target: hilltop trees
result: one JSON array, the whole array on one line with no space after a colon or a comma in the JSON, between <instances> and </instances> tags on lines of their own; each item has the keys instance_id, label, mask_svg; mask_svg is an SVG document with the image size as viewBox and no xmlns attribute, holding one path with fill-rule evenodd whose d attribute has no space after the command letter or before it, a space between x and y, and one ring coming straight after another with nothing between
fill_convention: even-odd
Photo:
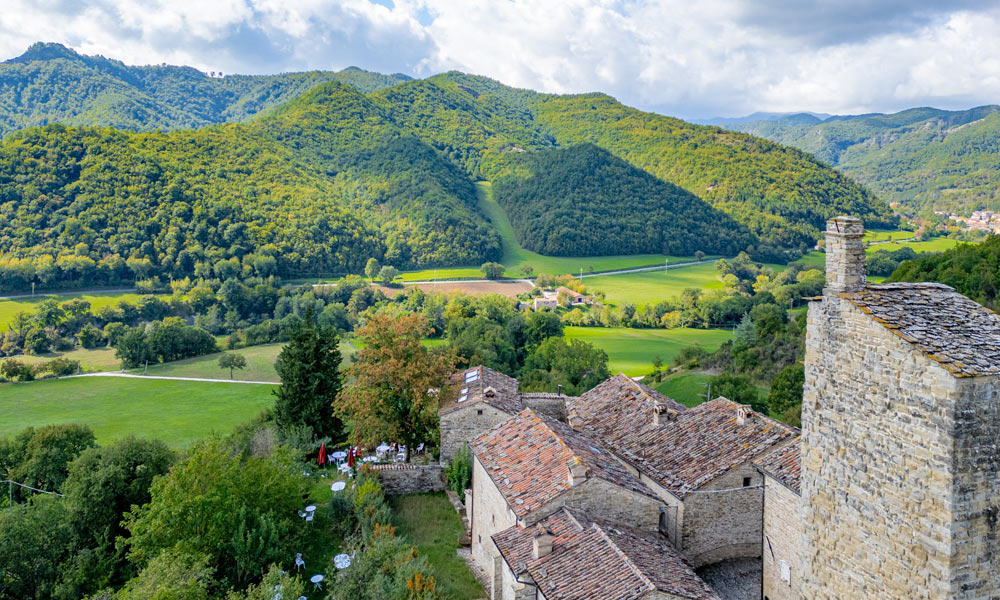
<instances>
[{"instance_id":1,"label":"hilltop trees","mask_svg":"<svg viewBox=\"0 0 1000 600\"><path fill-rule=\"evenodd\" d=\"M350 416L356 433L365 443L376 443L382 440L397 440L406 445L408 454L416 445L433 439L437 420L437 395L456 365L452 352L432 352L420 343L430 330L424 315L384 312L369 316L366 325L356 333L363 344L347 372L354 382L345 392L342 413Z\"/></svg>"},{"instance_id":2,"label":"hilltop trees","mask_svg":"<svg viewBox=\"0 0 1000 600\"><path fill-rule=\"evenodd\" d=\"M316 323L313 312L310 308L291 332L289 342L282 350L275 363L275 368L283 384L273 392L276 397L274 411L276 424L284 428L307 426L319 438L342 439L343 428L339 413L333 408L340 396L343 383L340 367L342 357L338 347L340 339L335 329Z\"/></svg>"}]
</instances>

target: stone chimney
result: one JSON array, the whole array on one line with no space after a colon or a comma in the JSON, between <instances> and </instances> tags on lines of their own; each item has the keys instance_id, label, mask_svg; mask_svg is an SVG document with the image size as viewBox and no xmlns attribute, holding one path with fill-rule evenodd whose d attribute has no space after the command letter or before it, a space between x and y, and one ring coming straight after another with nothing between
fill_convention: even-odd
<instances>
[{"instance_id":1,"label":"stone chimney","mask_svg":"<svg viewBox=\"0 0 1000 600\"><path fill-rule=\"evenodd\" d=\"M753 411L751 407L746 405L739 405L736 410L736 422L737 426L742 426L746 424L747 419L753 415Z\"/></svg>"},{"instance_id":2,"label":"stone chimney","mask_svg":"<svg viewBox=\"0 0 1000 600\"><path fill-rule=\"evenodd\" d=\"M557 394L561 396L562 394L562 384L558 384L557 387Z\"/></svg>"},{"instance_id":3,"label":"stone chimney","mask_svg":"<svg viewBox=\"0 0 1000 600\"><path fill-rule=\"evenodd\" d=\"M569 473L568 476L568 484L570 488L583 482L588 478L589 472L588 468L582 462L579 457L574 456L568 463L567 465Z\"/></svg>"},{"instance_id":4,"label":"stone chimney","mask_svg":"<svg viewBox=\"0 0 1000 600\"><path fill-rule=\"evenodd\" d=\"M864 232L863 221L853 217L842 216L828 220L826 234L826 291L836 294L859 291L865 287L866 281L865 247L862 239Z\"/></svg>"},{"instance_id":5,"label":"stone chimney","mask_svg":"<svg viewBox=\"0 0 1000 600\"><path fill-rule=\"evenodd\" d=\"M653 414L653 423L657 426L676 420L678 414L678 410L667 408L665 404L658 403L654 405Z\"/></svg>"},{"instance_id":6,"label":"stone chimney","mask_svg":"<svg viewBox=\"0 0 1000 600\"><path fill-rule=\"evenodd\" d=\"M582 427L583 423L583 418L574 413L568 415L567 421L570 427L574 429L578 429Z\"/></svg>"},{"instance_id":7,"label":"stone chimney","mask_svg":"<svg viewBox=\"0 0 1000 600\"><path fill-rule=\"evenodd\" d=\"M540 527L536 532L533 538L533 542L532 555L534 559L538 559L552 553L555 535L551 532Z\"/></svg>"},{"instance_id":8,"label":"stone chimney","mask_svg":"<svg viewBox=\"0 0 1000 600\"><path fill-rule=\"evenodd\" d=\"M496 390L492 387L486 387L483 393L483 395L487 398L492 398L496 397Z\"/></svg>"}]
</instances>

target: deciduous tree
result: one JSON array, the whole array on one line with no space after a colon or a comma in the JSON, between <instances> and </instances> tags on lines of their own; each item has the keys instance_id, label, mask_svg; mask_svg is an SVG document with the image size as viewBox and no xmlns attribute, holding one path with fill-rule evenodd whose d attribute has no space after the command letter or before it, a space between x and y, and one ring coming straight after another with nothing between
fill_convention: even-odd
<instances>
[{"instance_id":1,"label":"deciduous tree","mask_svg":"<svg viewBox=\"0 0 1000 600\"><path fill-rule=\"evenodd\" d=\"M218 364L221 369L230 369L230 379L233 379L233 372L235 368L241 370L247 368L247 361L245 356L241 354L227 352L222 354L218 360Z\"/></svg>"}]
</instances>

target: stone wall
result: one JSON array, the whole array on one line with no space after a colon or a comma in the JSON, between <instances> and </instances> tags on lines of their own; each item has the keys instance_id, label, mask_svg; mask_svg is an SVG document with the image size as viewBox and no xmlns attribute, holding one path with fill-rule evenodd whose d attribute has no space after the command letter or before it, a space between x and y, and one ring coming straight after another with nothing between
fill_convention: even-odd
<instances>
[{"instance_id":1,"label":"stone wall","mask_svg":"<svg viewBox=\"0 0 1000 600\"><path fill-rule=\"evenodd\" d=\"M443 465L449 462L454 455L456 451L488 429L504 422L512 416L487 404L480 402L441 415L440 420L441 455L440 460Z\"/></svg>"},{"instance_id":2,"label":"stone wall","mask_svg":"<svg viewBox=\"0 0 1000 600\"><path fill-rule=\"evenodd\" d=\"M733 469L683 498L684 506L682 525L683 538L679 551L697 568L724 560L738 558L758 558L761 553L763 497L763 476L749 463ZM750 478L749 487L744 489L744 478Z\"/></svg>"},{"instance_id":3,"label":"stone wall","mask_svg":"<svg viewBox=\"0 0 1000 600\"><path fill-rule=\"evenodd\" d=\"M569 399L566 395L550 394L529 394L522 394L522 400L525 408L529 408L536 412L555 418L561 421L565 422L567 417L567 402Z\"/></svg>"},{"instance_id":4,"label":"stone wall","mask_svg":"<svg viewBox=\"0 0 1000 600\"><path fill-rule=\"evenodd\" d=\"M444 491L446 487L441 464L420 465L400 464L374 465L373 467L386 495L392 495Z\"/></svg>"},{"instance_id":5,"label":"stone wall","mask_svg":"<svg viewBox=\"0 0 1000 600\"><path fill-rule=\"evenodd\" d=\"M765 600L801 600L802 563L805 556L803 544L801 496L772 477L765 475L763 559L763 587ZM789 580L785 582L782 578L782 560L788 567Z\"/></svg>"},{"instance_id":6,"label":"stone wall","mask_svg":"<svg viewBox=\"0 0 1000 600\"><path fill-rule=\"evenodd\" d=\"M523 523L527 526L533 524L564 506L583 511L592 517L622 524L649 531L656 531L660 507L664 505L658 500L623 488L596 477L592 477L559 495L554 501L526 516Z\"/></svg>"},{"instance_id":7,"label":"stone wall","mask_svg":"<svg viewBox=\"0 0 1000 600\"><path fill-rule=\"evenodd\" d=\"M996 437L997 411L992 383L962 382L828 288L822 301L810 305L807 331L803 415L802 500L805 508L804 537L806 548L802 594L811 600L896 599L987 599L998 597L997 553L983 554L992 544L986 538L995 532L997 493Z\"/></svg>"},{"instance_id":8,"label":"stone wall","mask_svg":"<svg viewBox=\"0 0 1000 600\"><path fill-rule=\"evenodd\" d=\"M491 584L486 591L495 600L502 598L502 572L503 562L491 538L493 534L513 526L518 522L515 515L509 508L505 500L476 457L473 468L473 503L470 518L472 526L472 554L475 561L490 578Z\"/></svg>"}]
</instances>

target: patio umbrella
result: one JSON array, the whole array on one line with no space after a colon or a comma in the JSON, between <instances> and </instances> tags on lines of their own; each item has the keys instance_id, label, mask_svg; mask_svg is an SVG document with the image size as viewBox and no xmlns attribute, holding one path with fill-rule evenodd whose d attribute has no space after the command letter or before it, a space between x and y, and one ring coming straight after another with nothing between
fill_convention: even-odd
<instances>
[{"instance_id":1,"label":"patio umbrella","mask_svg":"<svg viewBox=\"0 0 1000 600\"><path fill-rule=\"evenodd\" d=\"M354 450L352 447L348 452L348 456L347 460L349 468L353 468L355 463Z\"/></svg>"},{"instance_id":2,"label":"patio umbrella","mask_svg":"<svg viewBox=\"0 0 1000 600\"><path fill-rule=\"evenodd\" d=\"M325 446L325 442L323 442L319 450L318 461L318 465L322 466L327 462L327 458Z\"/></svg>"}]
</instances>

